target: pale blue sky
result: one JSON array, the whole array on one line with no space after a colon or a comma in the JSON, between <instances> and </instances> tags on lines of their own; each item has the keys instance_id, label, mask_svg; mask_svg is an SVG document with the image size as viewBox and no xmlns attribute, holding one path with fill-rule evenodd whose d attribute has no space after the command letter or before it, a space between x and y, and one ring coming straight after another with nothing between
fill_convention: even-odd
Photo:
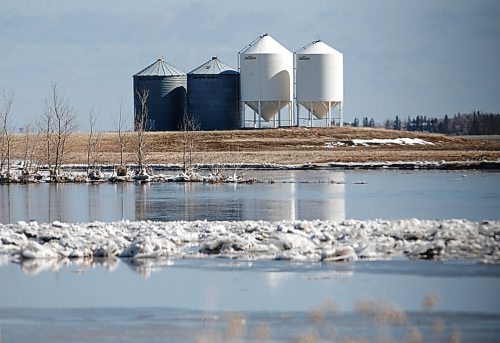
<instances>
[{"instance_id":1,"label":"pale blue sky","mask_svg":"<svg viewBox=\"0 0 500 343\"><path fill-rule=\"evenodd\" d=\"M399 0L355 1L313 0L307 1L273 0L234 1L229 0L211 1L102 1L91 0L81 1L51 0L11 1L1 0L0 8L0 90L14 91L16 98L13 114L13 127L20 127L38 117L44 110L44 98L48 95L51 83L56 82L78 114L81 130L87 130L89 108L94 107L101 128L112 130L120 99L124 98L128 112L132 113L132 75L161 56L181 70L188 72L215 55L236 68L238 51L262 33L267 32L293 52L313 40L320 38L344 54L345 102L345 119L350 122L355 117L369 116L380 122L395 116L420 115L441 116L445 114L478 110L500 112L500 0L431 0L415 1Z\"/></svg>"}]
</instances>

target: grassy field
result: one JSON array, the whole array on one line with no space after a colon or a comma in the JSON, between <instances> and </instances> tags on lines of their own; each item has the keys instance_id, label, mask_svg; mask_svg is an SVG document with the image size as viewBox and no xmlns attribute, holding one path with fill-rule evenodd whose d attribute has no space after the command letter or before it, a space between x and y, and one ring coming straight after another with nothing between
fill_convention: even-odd
<instances>
[{"instance_id":1,"label":"grassy field","mask_svg":"<svg viewBox=\"0 0 500 343\"><path fill-rule=\"evenodd\" d=\"M481 138L476 136L472 138L368 128L346 128L289 128L253 130L194 132L195 146L193 153L193 163L261 163L290 164L344 162L441 161L486 160L500 160L500 140L498 136ZM146 134L147 145L146 163L182 163L182 132L151 132ZM74 133L70 138L64 163L87 163L87 133ZM101 133L98 163L119 163L119 149L117 133ZM352 139L369 139L378 138L389 139L406 138L420 138L435 144L432 145L402 145L352 146ZM136 163L136 134L129 131L127 145L125 151L125 163ZM13 157L19 159L23 157L25 135L17 134L14 137ZM42 138L36 138L34 158L40 162L44 162L44 146ZM330 142L342 142L347 145L329 148L324 145Z\"/></svg>"}]
</instances>

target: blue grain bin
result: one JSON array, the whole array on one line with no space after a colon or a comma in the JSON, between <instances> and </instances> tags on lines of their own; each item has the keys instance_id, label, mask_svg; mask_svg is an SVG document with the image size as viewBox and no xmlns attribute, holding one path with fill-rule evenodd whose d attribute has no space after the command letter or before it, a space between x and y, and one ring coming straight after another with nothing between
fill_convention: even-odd
<instances>
[{"instance_id":1,"label":"blue grain bin","mask_svg":"<svg viewBox=\"0 0 500 343\"><path fill-rule=\"evenodd\" d=\"M200 130L221 130L236 129L240 127L240 74L235 70L226 64L222 62L216 57L211 57L213 58L187 74L187 79L188 92L187 97L187 109L188 115L194 118L200 126Z\"/></svg>"},{"instance_id":2,"label":"blue grain bin","mask_svg":"<svg viewBox=\"0 0 500 343\"><path fill-rule=\"evenodd\" d=\"M173 131L178 130L182 119L186 111L186 94L187 80L186 74L166 62L161 58L133 76L134 98L134 118L137 123L137 117L141 110L141 105L137 91L141 92L145 89L149 89L149 95L147 100L148 120L146 124L146 130L151 131Z\"/></svg>"}]
</instances>

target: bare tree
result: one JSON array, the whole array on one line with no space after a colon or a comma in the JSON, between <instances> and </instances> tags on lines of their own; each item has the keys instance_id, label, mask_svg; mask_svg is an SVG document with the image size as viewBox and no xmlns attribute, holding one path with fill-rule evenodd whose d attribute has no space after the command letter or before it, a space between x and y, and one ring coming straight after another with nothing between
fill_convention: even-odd
<instances>
[{"instance_id":1,"label":"bare tree","mask_svg":"<svg viewBox=\"0 0 500 343\"><path fill-rule=\"evenodd\" d=\"M11 152L12 132L10 126L10 115L13 103L14 103L14 92L7 93L3 90L3 102L0 114L0 126L1 124L0 143L1 152L0 161L0 173L4 168L5 163L6 165L6 171L5 175L8 179L10 176Z\"/></svg>"},{"instance_id":2,"label":"bare tree","mask_svg":"<svg viewBox=\"0 0 500 343\"><path fill-rule=\"evenodd\" d=\"M43 138L43 150L42 155L44 155L44 161L50 171L51 169L51 163L52 159L51 146L52 122L52 113L46 109L42 117L37 123L39 131Z\"/></svg>"},{"instance_id":3,"label":"bare tree","mask_svg":"<svg viewBox=\"0 0 500 343\"><path fill-rule=\"evenodd\" d=\"M127 136L125 132L126 130L126 125L127 119L126 114L125 116L123 112L124 102L122 98L119 105L119 114L117 122L115 122L115 129L118 135L118 142L120 150L120 164L118 170L118 176L126 176L126 169L124 165L124 158L123 160L124 151L128 143Z\"/></svg>"},{"instance_id":4,"label":"bare tree","mask_svg":"<svg viewBox=\"0 0 500 343\"><path fill-rule=\"evenodd\" d=\"M148 120L148 115L147 100L149 96L149 89L144 89L141 91L136 91L137 96L140 103L140 107L139 111L135 113L134 124L137 135L137 158L139 173L143 173L144 169L144 160L146 149L146 145L145 132L147 128Z\"/></svg>"},{"instance_id":5,"label":"bare tree","mask_svg":"<svg viewBox=\"0 0 500 343\"><path fill-rule=\"evenodd\" d=\"M36 168L34 167L36 164L36 154L44 150L44 144L36 144L41 141L41 131L35 129L36 126L31 123L29 123L23 126L23 167L21 175L19 178L19 182L27 183L38 179L42 177L36 174Z\"/></svg>"},{"instance_id":6,"label":"bare tree","mask_svg":"<svg viewBox=\"0 0 500 343\"><path fill-rule=\"evenodd\" d=\"M49 166L49 169L52 164L51 172L53 180L58 181L61 167L63 163L65 154L67 150L67 140L77 128L76 117L74 112L65 99L60 94L56 84L52 84L50 98L45 98L46 109L43 118L43 124L46 137L47 158Z\"/></svg>"},{"instance_id":7,"label":"bare tree","mask_svg":"<svg viewBox=\"0 0 500 343\"><path fill-rule=\"evenodd\" d=\"M95 132L96 127L97 117L96 118L93 108L89 113L89 133L87 143L87 173L88 175L91 171L95 173L100 151L101 132L99 131Z\"/></svg>"},{"instance_id":8,"label":"bare tree","mask_svg":"<svg viewBox=\"0 0 500 343\"><path fill-rule=\"evenodd\" d=\"M31 123L29 123L24 126L23 130L24 138L24 142L23 165L23 175L30 175L31 171L34 161L35 150L35 146L34 142L37 142L39 137L39 132L35 132Z\"/></svg>"},{"instance_id":9,"label":"bare tree","mask_svg":"<svg viewBox=\"0 0 500 343\"><path fill-rule=\"evenodd\" d=\"M200 126L194 117L189 116L186 112L183 117L180 125L180 129L182 132L182 139L181 143L183 155L183 169L185 173L193 171L193 153L196 146L197 140L196 132L194 132L199 130Z\"/></svg>"}]
</instances>

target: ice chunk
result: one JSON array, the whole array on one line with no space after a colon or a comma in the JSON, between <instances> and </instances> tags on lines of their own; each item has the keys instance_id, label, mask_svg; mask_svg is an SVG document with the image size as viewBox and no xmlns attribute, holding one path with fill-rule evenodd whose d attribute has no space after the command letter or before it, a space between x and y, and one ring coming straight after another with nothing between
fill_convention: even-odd
<instances>
[{"instance_id":1,"label":"ice chunk","mask_svg":"<svg viewBox=\"0 0 500 343\"><path fill-rule=\"evenodd\" d=\"M20 253L23 258L28 259L47 259L56 258L60 255L57 252L50 248L44 246L34 241L28 241L21 249Z\"/></svg>"},{"instance_id":2,"label":"ice chunk","mask_svg":"<svg viewBox=\"0 0 500 343\"><path fill-rule=\"evenodd\" d=\"M337 249L326 250L322 252L321 257L321 261L328 262L340 261L344 261L357 260L357 256L354 250L351 246L344 246L346 247L341 247Z\"/></svg>"},{"instance_id":3,"label":"ice chunk","mask_svg":"<svg viewBox=\"0 0 500 343\"><path fill-rule=\"evenodd\" d=\"M490 263L500 263L500 221L474 222L459 219L438 221L428 220L406 219L389 221L385 220L345 220L341 222L323 221L282 221L278 222L256 221L211 222L207 221L182 221L164 222L142 221L123 221L108 223L99 222L72 224L55 222L50 225L33 222L4 225L0 224L0 255L10 256L14 259L49 259L90 257L97 258L110 258L116 256L127 258L147 258L203 256L214 255L246 259L282 259L302 261L338 261L362 259L384 259L403 254L411 258L429 259L452 259L461 258L481 260Z\"/></svg>"}]
</instances>

